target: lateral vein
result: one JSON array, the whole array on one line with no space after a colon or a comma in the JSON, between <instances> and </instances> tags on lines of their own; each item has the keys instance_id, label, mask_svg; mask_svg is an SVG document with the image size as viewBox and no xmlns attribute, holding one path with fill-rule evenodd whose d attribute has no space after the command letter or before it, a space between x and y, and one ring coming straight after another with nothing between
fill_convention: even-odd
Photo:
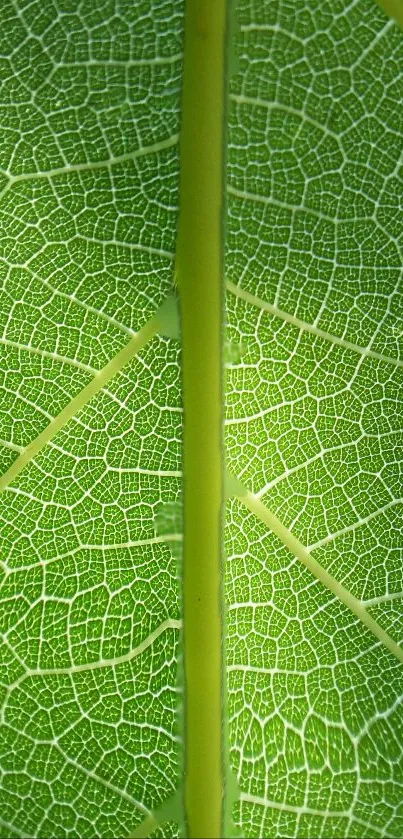
<instances>
[{"instance_id":1,"label":"lateral vein","mask_svg":"<svg viewBox=\"0 0 403 839\"><path fill-rule=\"evenodd\" d=\"M156 334L160 327L158 315L157 313L144 326L101 370L96 372L91 381L52 419L41 433L25 448L8 469L0 478L0 492L6 489L17 477L25 467L66 424L70 420L124 367L127 363L135 357Z\"/></svg>"},{"instance_id":2,"label":"lateral vein","mask_svg":"<svg viewBox=\"0 0 403 839\"><path fill-rule=\"evenodd\" d=\"M51 170L26 173L15 175L7 171L1 170L9 179L7 186L22 181L51 178L68 173L74 172L91 171L105 168L110 169L118 164L130 161L177 146L178 142L178 135L176 134L166 138L147 147L141 147L133 151L112 158L96 161L73 164L68 164Z\"/></svg>"},{"instance_id":3,"label":"lateral vein","mask_svg":"<svg viewBox=\"0 0 403 839\"><path fill-rule=\"evenodd\" d=\"M134 831L128 839L147 839L156 828L159 824L155 817L152 813L144 819Z\"/></svg>"},{"instance_id":4,"label":"lateral vein","mask_svg":"<svg viewBox=\"0 0 403 839\"><path fill-rule=\"evenodd\" d=\"M236 296L244 301L269 313L276 317L297 327L299 330L308 332L329 342L365 356L393 365L403 369L403 360L355 344L339 336L334 335L318 327L308 323L293 315L280 309L276 306L265 301L250 293L231 282L227 279L226 284L227 289Z\"/></svg>"},{"instance_id":5,"label":"lateral vein","mask_svg":"<svg viewBox=\"0 0 403 839\"><path fill-rule=\"evenodd\" d=\"M235 494L239 501L267 526L283 543L291 553L307 567L309 571L357 617L372 633L399 661L403 664L403 648L399 646L368 612L363 603L331 575L327 570L323 568L306 548L281 522L262 502L257 496L247 490L243 495L241 489Z\"/></svg>"},{"instance_id":6,"label":"lateral vein","mask_svg":"<svg viewBox=\"0 0 403 839\"><path fill-rule=\"evenodd\" d=\"M345 818L351 821L368 828L368 823L356 816L350 811L322 810L305 805L299 806L267 799L243 791L240 796L242 801L264 807L294 813L298 815L306 814L328 818ZM387 837L391 834L385 834L380 828L371 826L373 830L383 837Z\"/></svg>"},{"instance_id":7,"label":"lateral vein","mask_svg":"<svg viewBox=\"0 0 403 839\"><path fill-rule=\"evenodd\" d=\"M69 667L48 669L27 670L25 677L33 676L58 675L73 675L77 673L101 669L107 667L116 667L120 665L131 661L140 655L154 643L158 639L161 634L170 629L177 630L181 629L181 620L173 619L168 618L153 631L136 647L125 654L111 659L103 659L93 662L73 665Z\"/></svg>"}]
</instances>

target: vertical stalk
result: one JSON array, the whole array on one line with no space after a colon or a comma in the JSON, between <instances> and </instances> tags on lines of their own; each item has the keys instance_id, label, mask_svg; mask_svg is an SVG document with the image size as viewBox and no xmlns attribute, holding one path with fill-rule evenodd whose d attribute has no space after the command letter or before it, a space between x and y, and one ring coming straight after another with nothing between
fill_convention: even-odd
<instances>
[{"instance_id":1,"label":"vertical stalk","mask_svg":"<svg viewBox=\"0 0 403 839\"><path fill-rule=\"evenodd\" d=\"M222 425L223 421L223 259L226 65L227 0L186 0L185 42L180 145L180 203L176 271L179 288L183 350L184 450L184 536L183 573L185 712L185 804L188 838L221 837L223 833L223 799L225 756L223 725L223 660L222 647L223 617L221 579L222 549L223 465Z\"/></svg>"}]
</instances>

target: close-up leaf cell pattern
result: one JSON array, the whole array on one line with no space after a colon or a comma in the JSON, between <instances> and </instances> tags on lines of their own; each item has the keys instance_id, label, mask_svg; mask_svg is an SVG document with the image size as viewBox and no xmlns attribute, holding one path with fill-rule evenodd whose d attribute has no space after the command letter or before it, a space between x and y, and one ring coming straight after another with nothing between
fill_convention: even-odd
<instances>
[{"instance_id":1,"label":"close-up leaf cell pattern","mask_svg":"<svg viewBox=\"0 0 403 839\"><path fill-rule=\"evenodd\" d=\"M182 461L181 345L155 313L174 288L184 4L175 0L14 0L0 9L0 577L0 836L4 839L111 839L129 836L180 787L182 759L180 659L181 619L180 584ZM232 814L240 836L336 839L398 837L403 834L402 406L403 401L402 170L402 94L403 38L398 25L370 0L344 2L237 0L228 108L227 209L225 265L226 301L225 454L228 471L242 483L226 502L224 591L225 595L229 760L240 792ZM152 836L178 837L179 825L169 819Z\"/></svg>"}]
</instances>

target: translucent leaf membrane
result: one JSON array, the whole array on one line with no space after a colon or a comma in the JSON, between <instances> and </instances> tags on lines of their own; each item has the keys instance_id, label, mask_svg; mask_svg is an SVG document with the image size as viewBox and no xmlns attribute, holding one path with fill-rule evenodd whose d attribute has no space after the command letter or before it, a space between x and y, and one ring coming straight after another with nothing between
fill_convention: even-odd
<instances>
[{"instance_id":1,"label":"translucent leaf membrane","mask_svg":"<svg viewBox=\"0 0 403 839\"><path fill-rule=\"evenodd\" d=\"M396 641L402 643L400 420L402 396L401 179L401 32L375 5L361 2L345 5L238 0L237 71L231 82L228 179L226 460L229 471L265 503L328 571L355 595ZM0 836L38 839L128 836L179 787L181 762L178 729L179 554L180 550L181 412L179 343L171 338L155 337L25 468L0 496L0 629L1 633ZM179 108L183 4L172 2L39 3L24 0L0 11L1 139L0 156L0 471L2 475L49 423L132 338L172 290L177 201ZM402 665L233 497L227 503L226 551L227 655L231 765L242 793L234 813L241 836L310 839L398 837L403 834ZM155 830L154 836L177 837L179 827L172 820Z\"/></svg>"},{"instance_id":2,"label":"translucent leaf membrane","mask_svg":"<svg viewBox=\"0 0 403 839\"><path fill-rule=\"evenodd\" d=\"M227 371L227 468L243 481L336 579L352 592L398 643L403 643L401 502L402 305L401 148L402 116L400 100L403 42L399 28L371 3L335 4L242 2L237 6L239 71L231 83L228 190L227 311L229 340L246 348L242 357ZM236 500L231 500L227 512L227 640L231 759L240 781L241 797L235 816L246 837L400 837L403 827L402 665L376 641L369 631Z\"/></svg>"},{"instance_id":3,"label":"translucent leaf membrane","mask_svg":"<svg viewBox=\"0 0 403 839\"><path fill-rule=\"evenodd\" d=\"M10 837L129 837L139 823L175 791L178 781L177 688L177 646L180 622L177 567L168 546L155 535L154 519L160 505L177 501L181 480L181 405L178 343L156 336L25 468L0 496L1 556L0 622L1 630L0 835ZM148 320L172 288L173 256L176 226L182 3L173 2L68 3L23 2L2 6L0 31L2 132L0 216L2 232L0 250L0 470L2 474Z\"/></svg>"}]
</instances>

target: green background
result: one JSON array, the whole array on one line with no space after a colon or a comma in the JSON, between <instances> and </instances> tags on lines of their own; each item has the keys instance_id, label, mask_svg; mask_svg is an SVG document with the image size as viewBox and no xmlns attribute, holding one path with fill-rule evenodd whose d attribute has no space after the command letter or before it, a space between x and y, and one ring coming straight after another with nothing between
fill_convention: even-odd
<instances>
[{"instance_id":1,"label":"green background","mask_svg":"<svg viewBox=\"0 0 403 839\"><path fill-rule=\"evenodd\" d=\"M294 3L245 0L237 4L236 66L230 88L226 278L228 341L243 351L228 353L225 434L228 465L343 584L360 599L395 640L402 642L401 470L402 339L403 335L401 165L403 40L398 28L372 2ZM128 836L145 815L173 793L179 782L181 745L175 722L180 697L176 679L181 610L177 560L181 524L175 512L181 489L181 438L180 345L157 336L27 467L0 497L1 638L0 837L81 838ZM152 315L172 287L178 196L178 144L183 15L181 2L52 2L2 4L0 34L1 193L0 198L0 467L1 473ZM231 764L242 792L233 816L245 837L397 838L403 833L402 665L234 499L227 504L226 552L227 646ZM178 828L171 821L158 835L176 837Z\"/></svg>"}]
</instances>

